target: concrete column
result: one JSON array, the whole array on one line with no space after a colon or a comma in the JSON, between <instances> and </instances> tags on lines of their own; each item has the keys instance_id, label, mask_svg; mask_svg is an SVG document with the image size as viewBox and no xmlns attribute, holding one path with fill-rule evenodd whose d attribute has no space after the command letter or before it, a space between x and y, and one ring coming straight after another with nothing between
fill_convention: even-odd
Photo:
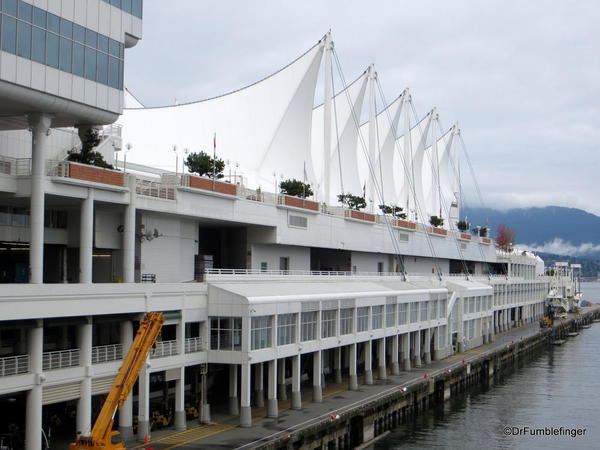
<instances>
[{"instance_id":1,"label":"concrete column","mask_svg":"<svg viewBox=\"0 0 600 450\"><path fill-rule=\"evenodd\" d=\"M392 375L400 375L399 356L399 335L395 334L392 338L391 343L392 343L391 348L391 357L392 371Z\"/></svg>"},{"instance_id":2,"label":"concrete column","mask_svg":"<svg viewBox=\"0 0 600 450\"><path fill-rule=\"evenodd\" d=\"M28 118L28 124L32 131L32 154L31 177L30 218L30 239L29 262L29 282L37 284L43 283L44 228L44 218L45 200L44 183L46 159L45 154L47 150L48 142L48 137L51 124L51 116L43 114L31 114Z\"/></svg>"},{"instance_id":3,"label":"concrete column","mask_svg":"<svg viewBox=\"0 0 600 450\"><path fill-rule=\"evenodd\" d=\"M122 408L119 413L119 430L123 440L129 440L133 438L133 396L131 393L125 401ZM123 348L123 359L126 356L131 346L133 338L133 325L131 321L127 320L120 323L120 341Z\"/></svg>"},{"instance_id":4,"label":"concrete column","mask_svg":"<svg viewBox=\"0 0 600 450\"><path fill-rule=\"evenodd\" d=\"M42 411L43 353L43 323L40 319L34 328L28 329L28 338L29 370L34 376L34 384L31 390L27 391L26 404L26 423L25 446L26 450L38 450L42 448L42 437L41 433L42 427Z\"/></svg>"},{"instance_id":5,"label":"concrete column","mask_svg":"<svg viewBox=\"0 0 600 450\"><path fill-rule=\"evenodd\" d=\"M176 431L181 431L186 430L187 426L186 425L185 402L185 368L181 366L180 370L179 379L175 379L175 408L174 423Z\"/></svg>"},{"instance_id":6,"label":"concrete column","mask_svg":"<svg viewBox=\"0 0 600 450\"><path fill-rule=\"evenodd\" d=\"M255 402L255 406L260 407L264 407L264 372L263 363L254 364L255 386L255 396L256 394Z\"/></svg>"},{"instance_id":7,"label":"concrete column","mask_svg":"<svg viewBox=\"0 0 600 450\"><path fill-rule=\"evenodd\" d=\"M126 283L133 283L135 280L135 235L136 205L136 179L135 175L129 175L127 178L130 191L129 196L129 203L125 208L124 216L123 239L123 281Z\"/></svg>"},{"instance_id":8,"label":"concrete column","mask_svg":"<svg viewBox=\"0 0 600 450\"><path fill-rule=\"evenodd\" d=\"M277 359L275 358L268 362L268 397L267 412L267 416L271 418L278 418L278 410L277 387Z\"/></svg>"},{"instance_id":9,"label":"concrete column","mask_svg":"<svg viewBox=\"0 0 600 450\"><path fill-rule=\"evenodd\" d=\"M278 363L277 369L278 371L278 398L281 400L287 400L287 394L285 374L286 368L286 359L282 358Z\"/></svg>"},{"instance_id":10,"label":"concrete column","mask_svg":"<svg viewBox=\"0 0 600 450\"><path fill-rule=\"evenodd\" d=\"M86 322L78 327L78 345L80 356L80 364L84 369L84 377L81 383L80 392L80 396L77 403L76 432L87 436L91 431L91 408L92 386L92 354L92 320L90 316Z\"/></svg>"},{"instance_id":11,"label":"concrete column","mask_svg":"<svg viewBox=\"0 0 600 450\"><path fill-rule=\"evenodd\" d=\"M80 214L80 229L79 276L79 283L91 283L92 281L93 240L94 218L94 192L92 188L88 188L88 197L82 203Z\"/></svg>"},{"instance_id":12,"label":"concrete column","mask_svg":"<svg viewBox=\"0 0 600 450\"><path fill-rule=\"evenodd\" d=\"M369 340L364 343L365 367L365 372L364 383L368 385L373 385L372 360L372 342L373 341Z\"/></svg>"},{"instance_id":13,"label":"concrete column","mask_svg":"<svg viewBox=\"0 0 600 450\"><path fill-rule=\"evenodd\" d=\"M442 327L438 326L439 327L435 327L434 332L433 342L432 359L434 361L438 361L440 358L439 349L440 351L440 336Z\"/></svg>"},{"instance_id":14,"label":"concrete column","mask_svg":"<svg viewBox=\"0 0 600 450\"><path fill-rule=\"evenodd\" d=\"M138 381L138 440L143 441L146 436L150 437L149 418L150 397L149 392L149 371L144 367L140 373Z\"/></svg>"},{"instance_id":15,"label":"concrete column","mask_svg":"<svg viewBox=\"0 0 600 450\"><path fill-rule=\"evenodd\" d=\"M313 353L313 402L319 403L323 401L322 394L322 386L321 382L322 372L322 351L318 350Z\"/></svg>"},{"instance_id":16,"label":"concrete column","mask_svg":"<svg viewBox=\"0 0 600 450\"><path fill-rule=\"evenodd\" d=\"M342 383L342 348L337 346L334 350L334 369L335 383Z\"/></svg>"},{"instance_id":17,"label":"concrete column","mask_svg":"<svg viewBox=\"0 0 600 450\"><path fill-rule=\"evenodd\" d=\"M383 337L378 340L378 364L379 380L383 380L387 379L386 355L386 339L387 338Z\"/></svg>"},{"instance_id":18,"label":"concrete column","mask_svg":"<svg viewBox=\"0 0 600 450\"><path fill-rule=\"evenodd\" d=\"M251 367L249 363L245 363L241 365L241 375L240 380L241 384L240 397L240 427L252 427L252 415L250 403L251 379Z\"/></svg>"},{"instance_id":19,"label":"concrete column","mask_svg":"<svg viewBox=\"0 0 600 450\"><path fill-rule=\"evenodd\" d=\"M231 364L229 367L229 413L232 415L239 415L238 384L238 366L235 364Z\"/></svg>"},{"instance_id":20,"label":"concrete column","mask_svg":"<svg viewBox=\"0 0 600 450\"><path fill-rule=\"evenodd\" d=\"M348 346L349 350L349 390L358 390L357 367L357 344L353 343Z\"/></svg>"},{"instance_id":21,"label":"concrete column","mask_svg":"<svg viewBox=\"0 0 600 450\"><path fill-rule=\"evenodd\" d=\"M426 364L430 364L431 362L431 330L432 329L428 328L424 330L424 346L423 350L424 362Z\"/></svg>"},{"instance_id":22,"label":"concrete column","mask_svg":"<svg viewBox=\"0 0 600 450\"><path fill-rule=\"evenodd\" d=\"M402 349L401 360L403 364L403 371L411 371L410 346L410 338L411 332L405 333L402 337Z\"/></svg>"},{"instance_id":23,"label":"concrete column","mask_svg":"<svg viewBox=\"0 0 600 450\"><path fill-rule=\"evenodd\" d=\"M292 406L291 404L292 409L298 410L301 409L301 363L300 359L301 357L299 354L292 357Z\"/></svg>"},{"instance_id":24,"label":"concrete column","mask_svg":"<svg viewBox=\"0 0 600 450\"><path fill-rule=\"evenodd\" d=\"M420 368L422 364L421 357L421 334L420 330L414 332L413 346L414 352L414 367L416 368Z\"/></svg>"},{"instance_id":25,"label":"concrete column","mask_svg":"<svg viewBox=\"0 0 600 450\"><path fill-rule=\"evenodd\" d=\"M488 343L487 320L484 318L482 318L481 321L481 328L482 334L483 344L487 344Z\"/></svg>"}]
</instances>

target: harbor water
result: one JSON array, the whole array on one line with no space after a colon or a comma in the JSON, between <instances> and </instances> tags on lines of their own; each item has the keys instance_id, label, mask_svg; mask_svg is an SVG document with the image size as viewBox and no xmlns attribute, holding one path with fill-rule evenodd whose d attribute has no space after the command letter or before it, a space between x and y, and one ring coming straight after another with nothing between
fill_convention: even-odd
<instances>
[{"instance_id":1,"label":"harbor water","mask_svg":"<svg viewBox=\"0 0 600 450\"><path fill-rule=\"evenodd\" d=\"M561 347L550 347L531 357L520 361L518 365L485 387L476 388L453 399L444 406L433 408L406 424L402 425L368 448L378 450L399 448L406 449L441 448L472 449L492 448L505 449L529 449L600 448L600 351L600 322L587 329L582 330L578 336L569 338ZM594 303L600 302L600 283L582 283L583 297Z\"/></svg>"}]
</instances>

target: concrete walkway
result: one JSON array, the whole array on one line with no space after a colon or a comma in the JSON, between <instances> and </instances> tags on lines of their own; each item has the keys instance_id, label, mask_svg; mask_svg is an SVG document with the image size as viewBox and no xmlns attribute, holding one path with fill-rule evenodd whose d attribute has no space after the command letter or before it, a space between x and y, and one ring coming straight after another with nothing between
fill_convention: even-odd
<instances>
[{"instance_id":1,"label":"concrete walkway","mask_svg":"<svg viewBox=\"0 0 600 450\"><path fill-rule=\"evenodd\" d=\"M402 386L407 386L423 380L425 375L454 368L461 365L510 343L540 332L538 323L532 323L495 336L495 343L481 346L463 353L459 353L447 358L396 376L388 375L386 380L377 380L371 387L360 383L358 391L349 391L347 382L336 385L328 383L323 393L324 400L321 404L304 400L302 410L290 410L289 401L279 401L279 415L277 419L267 418L265 408L253 408L253 428L242 428L238 426L239 417L235 416L215 416L212 424L198 426L197 422L188 422L188 431L178 432L171 430L163 430L152 433L153 439L148 447L156 450L177 449L224 449L251 448L264 439L287 433L327 419L329 414L338 414L361 404L397 390ZM302 392L303 399L307 400L311 399L311 389ZM127 448L145 448L138 443L130 443Z\"/></svg>"}]
</instances>

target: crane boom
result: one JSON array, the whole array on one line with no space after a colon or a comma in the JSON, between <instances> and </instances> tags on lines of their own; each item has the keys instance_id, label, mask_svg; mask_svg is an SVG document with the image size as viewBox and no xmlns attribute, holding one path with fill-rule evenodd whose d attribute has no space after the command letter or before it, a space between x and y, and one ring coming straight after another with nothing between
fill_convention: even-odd
<instances>
[{"instance_id":1,"label":"crane boom","mask_svg":"<svg viewBox=\"0 0 600 450\"><path fill-rule=\"evenodd\" d=\"M148 312L141 324L121 367L106 398L89 436L78 436L76 442L70 444L70 450L80 450L101 449L105 450L124 449L123 443L112 444L112 437L120 433L112 429L116 411L121 409L135 383L152 347L158 338L164 319L163 314L159 312Z\"/></svg>"}]
</instances>

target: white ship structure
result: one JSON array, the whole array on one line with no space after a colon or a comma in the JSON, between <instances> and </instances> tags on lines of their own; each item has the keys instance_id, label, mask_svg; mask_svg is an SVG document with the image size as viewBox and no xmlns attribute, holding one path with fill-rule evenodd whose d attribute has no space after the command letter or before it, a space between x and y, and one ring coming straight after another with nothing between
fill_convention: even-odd
<instances>
[{"instance_id":1,"label":"white ship structure","mask_svg":"<svg viewBox=\"0 0 600 450\"><path fill-rule=\"evenodd\" d=\"M303 386L312 386L312 401L321 402L324 382L347 380L350 389L493 341L496 334L542 318L552 277L544 276L542 260L527 252L498 250L491 238L457 230L461 204L458 170L461 134L457 124L444 129L436 108L417 118L411 92L406 88L386 104L374 65L347 85L341 75L330 33L289 65L248 87L204 101L147 109L122 89L122 67L125 51L141 38L141 2L87 0L87 4L49 1L46 9L21 1L2 11L0 70L0 262L0 380L0 433L31 450L42 448L43 432L87 433L145 311L162 311L166 318L162 334L117 422L125 438L147 435L156 416L172 411L174 428L185 429L187 416L209 422L211 410L238 415L241 426L250 427L252 407L267 405L269 417L277 417L279 401L290 398L292 408L301 408ZM118 171L75 163L66 159L92 127L100 130L99 150ZM181 163L187 154L203 150L226 161L225 178L215 180L190 174ZM312 184L314 197L303 199L278 193L279 182L293 178ZM58 43L57 55L35 60L36 30L45 28L48 52ZM336 201L339 194L365 195L366 209L354 211ZM381 204L403 207L406 218L381 213ZM31 31L28 54L26 32L12 34L12 27ZM430 226L430 215L443 218L443 226Z\"/></svg>"}]
</instances>

